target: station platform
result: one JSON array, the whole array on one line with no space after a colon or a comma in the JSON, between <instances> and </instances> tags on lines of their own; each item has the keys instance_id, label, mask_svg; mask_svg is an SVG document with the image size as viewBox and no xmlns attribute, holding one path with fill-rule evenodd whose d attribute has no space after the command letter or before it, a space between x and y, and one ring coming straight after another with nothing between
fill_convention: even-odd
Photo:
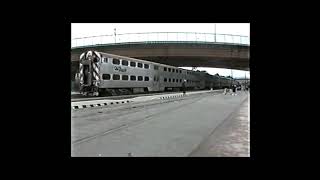
<instances>
[{"instance_id":1,"label":"station platform","mask_svg":"<svg viewBox=\"0 0 320 180\"><path fill-rule=\"evenodd\" d=\"M239 92L235 97L230 94L218 93L204 93L196 95L188 94L187 98L178 98L170 100L160 100L141 102L140 105L128 103L127 108L92 108L82 111L72 111L71 117L72 133L71 139L72 145L72 157L130 157L149 157L178 157L211 156L246 156L245 150L235 154L240 149L246 148L243 140L242 146L238 144L248 132L240 132L248 125L248 121L238 115L239 109L244 115L246 110L242 108L248 97L248 93L244 92ZM213 144L204 142L210 142L208 136L215 140ZM242 123L239 129L239 123L237 123L240 117ZM212 154L212 146L217 147ZM238 120L234 121L235 117L239 117ZM220 147L221 151L217 151Z\"/></svg>"},{"instance_id":2,"label":"station platform","mask_svg":"<svg viewBox=\"0 0 320 180\"><path fill-rule=\"evenodd\" d=\"M189 155L191 157L250 157L250 123L249 108L250 96L248 93L248 100L244 101L238 110L233 113L220 125L200 144L198 148Z\"/></svg>"},{"instance_id":3,"label":"station platform","mask_svg":"<svg viewBox=\"0 0 320 180\"><path fill-rule=\"evenodd\" d=\"M71 105L72 109L81 109L91 107L112 107L115 105L120 105L130 103L137 103L155 100L166 100L170 99L177 98L187 97L199 94L210 93L221 93L224 91L222 90L203 90L199 91L187 92L184 96L182 92L172 93L165 94L167 93L152 95L153 94L148 95L140 96L132 98L118 99L107 99L91 100L83 101L71 102Z\"/></svg>"}]
</instances>

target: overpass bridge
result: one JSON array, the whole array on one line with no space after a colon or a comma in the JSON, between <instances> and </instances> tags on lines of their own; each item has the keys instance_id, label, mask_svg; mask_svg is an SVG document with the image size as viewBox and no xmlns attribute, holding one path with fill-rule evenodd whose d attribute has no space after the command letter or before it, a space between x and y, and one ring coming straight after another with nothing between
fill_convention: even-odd
<instances>
[{"instance_id":1,"label":"overpass bridge","mask_svg":"<svg viewBox=\"0 0 320 180\"><path fill-rule=\"evenodd\" d=\"M88 50L92 50L125 56L152 61L179 67L206 67L223 68L243 70L249 70L250 47L249 42L249 37L236 35L224 34L203 33L181 32L153 32L149 33L131 33L111 35L94 36L72 39L71 47L71 62L72 68L71 73L71 77L74 78L74 75L78 68L80 54Z\"/></svg>"}]
</instances>

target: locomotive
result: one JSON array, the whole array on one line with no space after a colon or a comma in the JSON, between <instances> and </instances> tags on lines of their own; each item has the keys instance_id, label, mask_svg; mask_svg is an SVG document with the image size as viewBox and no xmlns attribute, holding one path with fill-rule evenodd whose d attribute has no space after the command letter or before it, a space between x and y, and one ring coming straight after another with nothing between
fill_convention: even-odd
<instances>
[{"instance_id":1,"label":"locomotive","mask_svg":"<svg viewBox=\"0 0 320 180\"><path fill-rule=\"evenodd\" d=\"M182 86L182 83L185 79L185 85L188 90L199 89L216 89L227 88L232 85L232 79L217 75L211 75L205 72L188 70L182 68L139 59L121 56L95 51L86 51L80 55L79 66L79 73L76 74L76 79L80 86L80 93L84 95L98 96L139 93L152 92L170 91L180 90Z\"/></svg>"}]
</instances>

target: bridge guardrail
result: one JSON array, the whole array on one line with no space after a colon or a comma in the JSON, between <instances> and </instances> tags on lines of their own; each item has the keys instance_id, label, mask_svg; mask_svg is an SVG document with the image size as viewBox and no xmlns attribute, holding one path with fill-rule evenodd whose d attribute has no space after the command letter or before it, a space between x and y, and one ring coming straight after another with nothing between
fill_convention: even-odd
<instances>
[{"instance_id":1,"label":"bridge guardrail","mask_svg":"<svg viewBox=\"0 0 320 180\"><path fill-rule=\"evenodd\" d=\"M250 40L248 36L235 35L229 34L221 34L207 33L185 32L149 32L147 33L128 33L112 35L90 36L91 37L74 38L71 42L71 47L73 48L75 47L88 46L106 44L130 43L135 42L171 42L169 41L176 42L182 41L185 42L210 42L214 43L233 44L246 45L250 45Z\"/></svg>"}]
</instances>

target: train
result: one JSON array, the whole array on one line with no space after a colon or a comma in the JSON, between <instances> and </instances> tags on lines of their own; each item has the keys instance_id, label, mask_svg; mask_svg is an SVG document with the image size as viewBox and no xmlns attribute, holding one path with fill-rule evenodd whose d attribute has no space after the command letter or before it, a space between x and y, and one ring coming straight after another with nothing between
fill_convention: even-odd
<instances>
[{"instance_id":1,"label":"train","mask_svg":"<svg viewBox=\"0 0 320 180\"><path fill-rule=\"evenodd\" d=\"M229 88L230 86L238 83L230 78L217 75L211 75L204 71L194 71L149 61L106 53L90 50L80 54L79 65L79 71L75 76L76 81L79 85L80 94L87 96L102 96L115 95L130 94L151 92L174 91L181 91L183 81L185 81L186 90L216 89Z\"/></svg>"}]
</instances>

